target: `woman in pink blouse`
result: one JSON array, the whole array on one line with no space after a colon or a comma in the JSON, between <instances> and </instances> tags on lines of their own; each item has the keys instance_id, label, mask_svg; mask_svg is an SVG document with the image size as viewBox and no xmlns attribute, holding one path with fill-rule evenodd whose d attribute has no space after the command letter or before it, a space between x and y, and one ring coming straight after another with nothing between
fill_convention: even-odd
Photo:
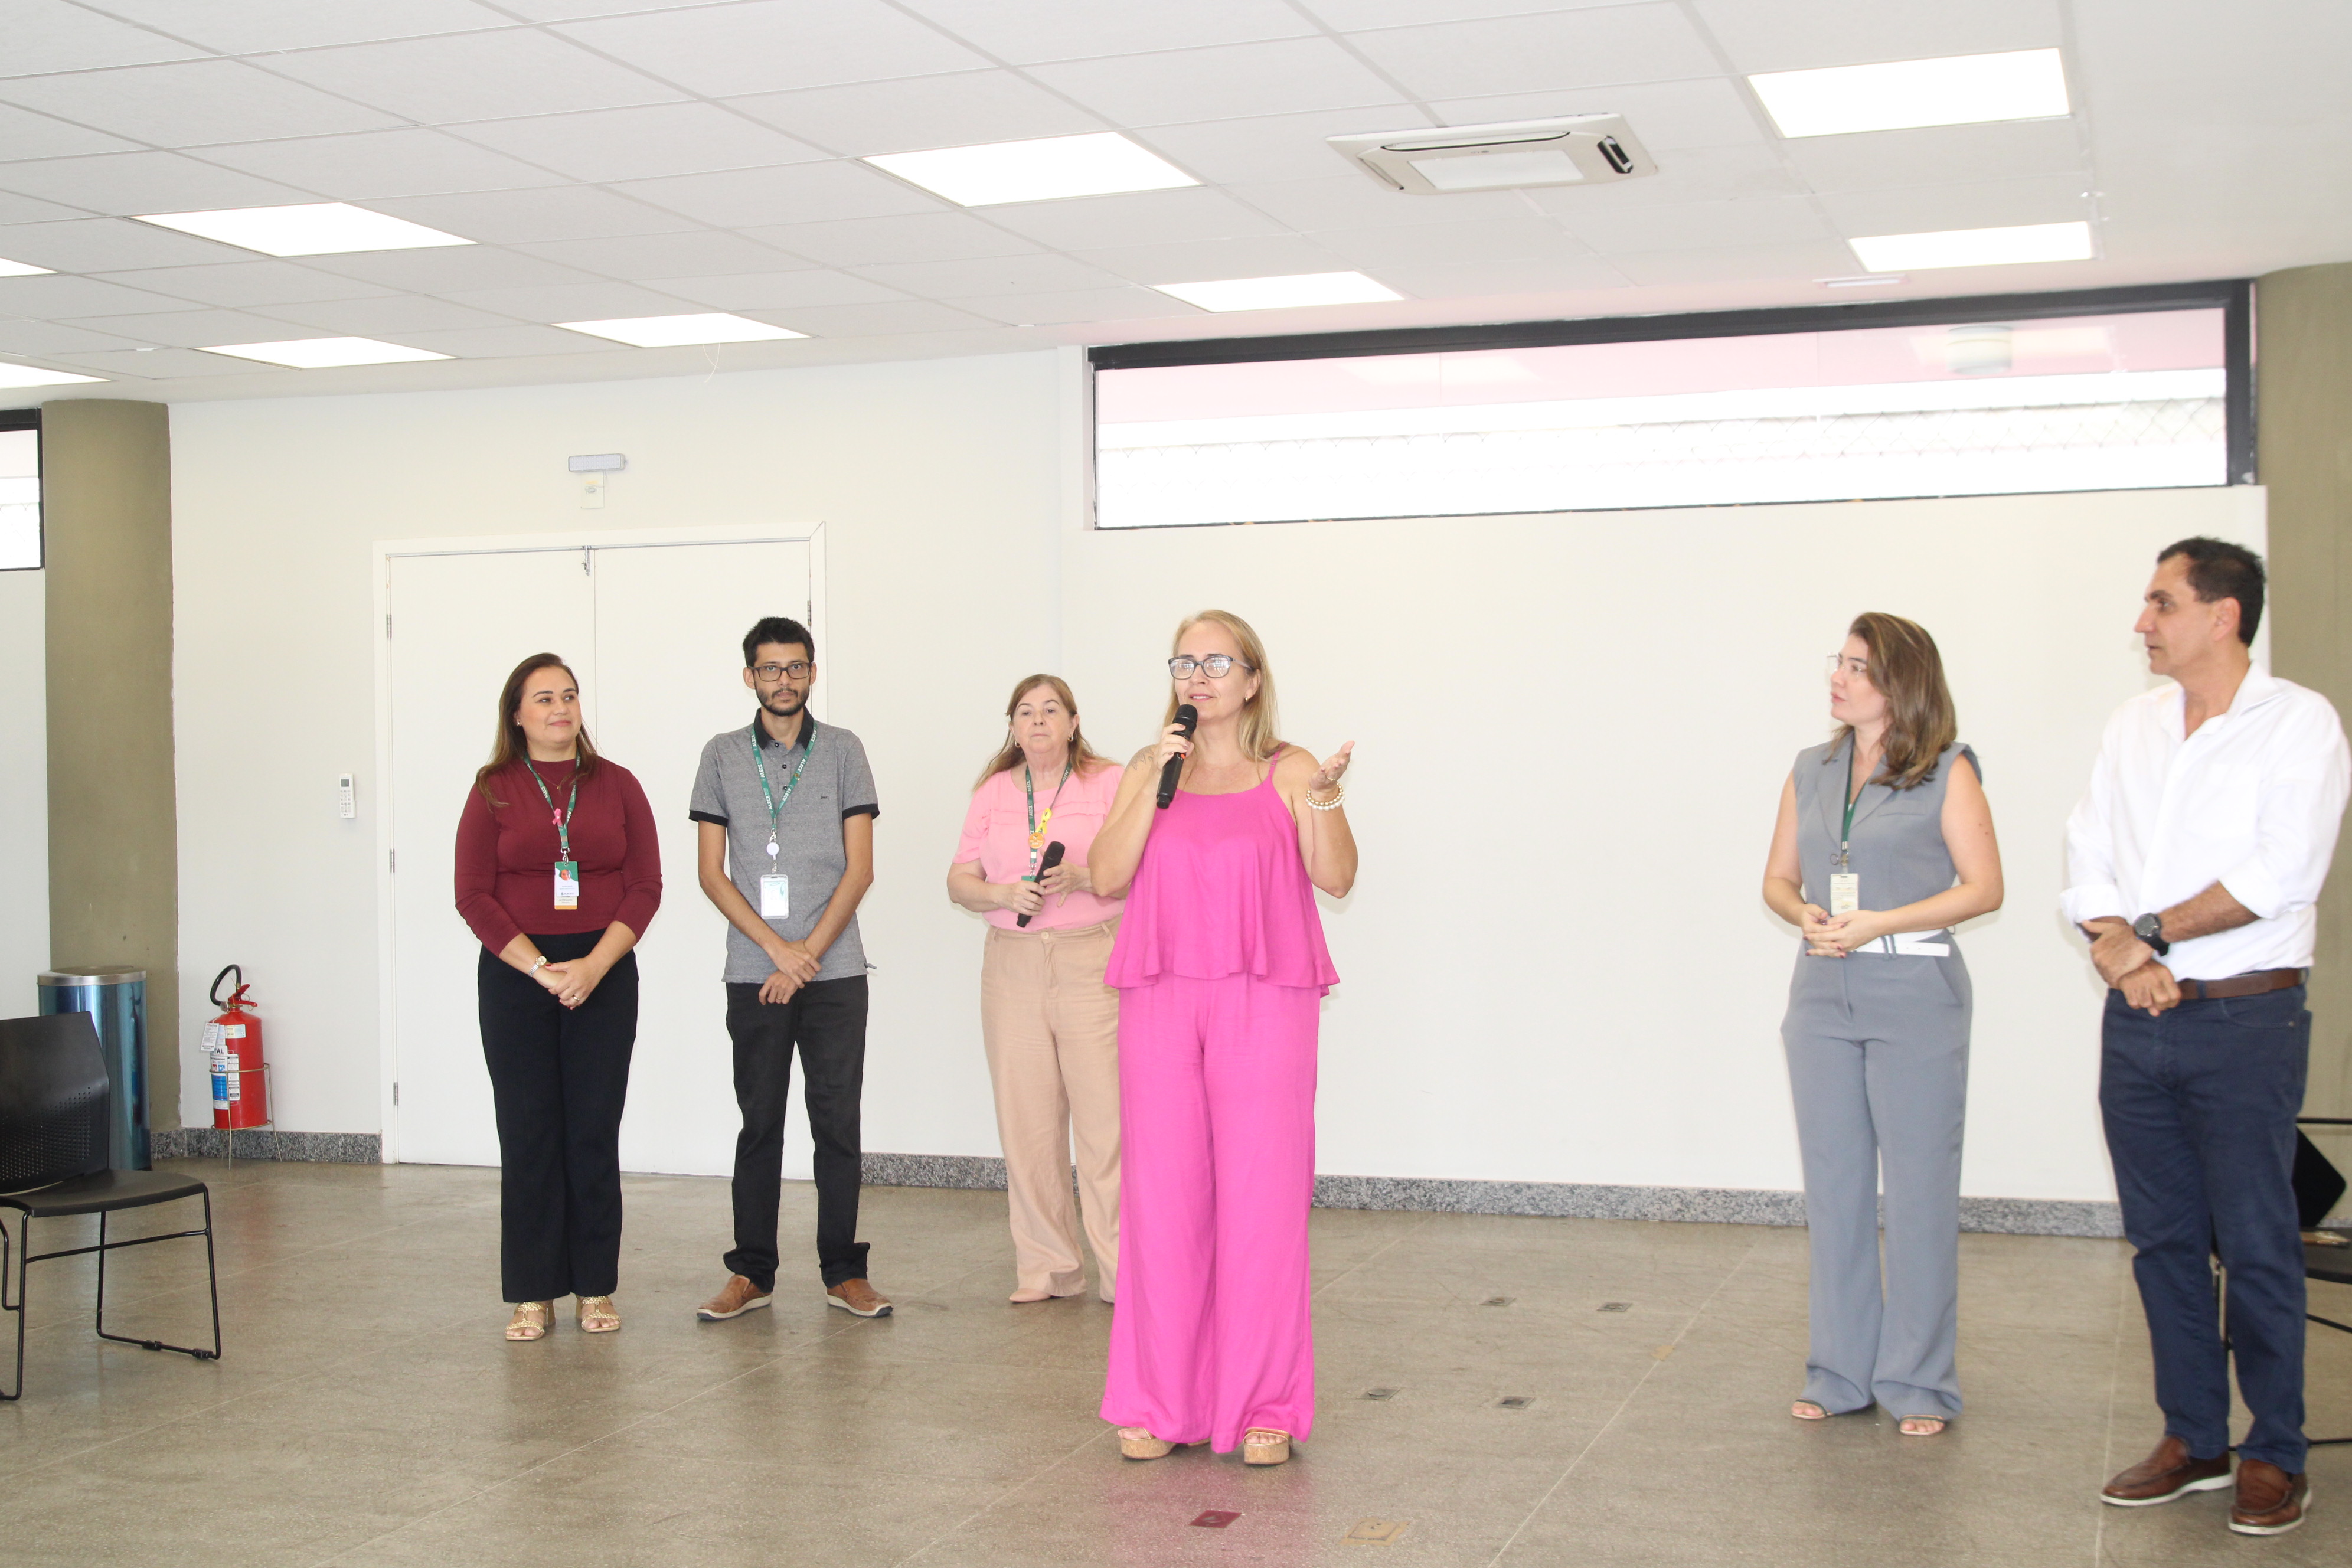
<instances>
[{"instance_id":1,"label":"woman in pink blouse","mask_svg":"<svg viewBox=\"0 0 2352 1568\"><path fill-rule=\"evenodd\" d=\"M581 1330L606 1333L621 1327L613 1301L623 1217L617 1142L636 1026L637 975L633 952L661 901L659 851L651 809L635 776L596 752L583 727L576 678L555 654L525 658L508 677L499 698L497 742L490 761L478 772L461 816L455 852L457 908L483 944L478 969L479 1024L494 1098L501 1155L501 1269L504 1298L516 1306L505 1337L526 1342L545 1336L554 1298L575 1295Z\"/></svg>"},{"instance_id":2,"label":"woman in pink blouse","mask_svg":"<svg viewBox=\"0 0 2352 1568\"><path fill-rule=\"evenodd\" d=\"M1100 1298L1113 1300L1117 1268L1119 1154L1118 994L1103 983L1122 902L1096 895L1087 865L1092 844L1120 784L1123 769L1091 751L1081 735L1076 701L1067 685L1054 675L1034 675L1016 684L1009 706L1006 741L982 773L948 879L949 897L989 922L982 977L982 1026L1004 1156L1016 1274L1015 1304L1077 1295L1087 1285L1069 1171L1074 1134L1086 1233L1097 1258Z\"/></svg>"}]
</instances>

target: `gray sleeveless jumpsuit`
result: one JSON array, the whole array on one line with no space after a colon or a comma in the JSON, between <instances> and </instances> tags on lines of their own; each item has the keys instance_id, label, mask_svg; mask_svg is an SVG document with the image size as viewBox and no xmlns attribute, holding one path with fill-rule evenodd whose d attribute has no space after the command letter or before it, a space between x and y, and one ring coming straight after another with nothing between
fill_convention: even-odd
<instances>
[{"instance_id":1,"label":"gray sleeveless jumpsuit","mask_svg":"<svg viewBox=\"0 0 2352 1568\"><path fill-rule=\"evenodd\" d=\"M1907 940L1949 944L1946 957L1887 952L1885 941L1843 959L1807 957L1801 944L1782 1030L1801 1148L1811 1250L1811 1351L1803 1397L1835 1414L1877 1404L1895 1415L1955 1416L1961 1411L1956 1368L1958 1198L1971 1005L1969 972L1949 932L1916 932ZM1955 755L1977 762L1969 747L1947 747L1928 780L1903 793L1872 782L1857 803L1850 850L1864 910L1895 909L1950 889L1957 876L1941 831L1941 811ZM1849 740L1804 750L1792 768L1805 897L1826 909L1841 826ZM1882 1291L1878 1197L1884 1177L1885 1266Z\"/></svg>"}]
</instances>

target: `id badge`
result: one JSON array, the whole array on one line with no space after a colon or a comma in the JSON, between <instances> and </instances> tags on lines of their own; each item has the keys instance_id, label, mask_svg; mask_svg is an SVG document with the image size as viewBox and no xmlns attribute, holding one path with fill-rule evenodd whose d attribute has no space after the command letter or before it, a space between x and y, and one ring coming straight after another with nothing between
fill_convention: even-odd
<instances>
[{"instance_id":1,"label":"id badge","mask_svg":"<svg viewBox=\"0 0 2352 1568\"><path fill-rule=\"evenodd\" d=\"M1830 879L1829 912L1833 917L1847 915L1859 910L1859 874L1848 873L1832 873Z\"/></svg>"},{"instance_id":2,"label":"id badge","mask_svg":"<svg viewBox=\"0 0 2352 1568\"><path fill-rule=\"evenodd\" d=\"M771 920L788 919L790 915L789 875L782 873L762 874L760 879L761 905L760 911L762 918Z\"/></svg>"},{"instance_id":3,"label":"id badge","mask_svg":"<svg viewBox=\"0 0 2352 1568\"><path fill-rule=\"evenodd\" d=\"M578 863L560 860L554 864L553 905L556 910L572 910L577 908L580 889Z\"/></svg>"}]
</instances>

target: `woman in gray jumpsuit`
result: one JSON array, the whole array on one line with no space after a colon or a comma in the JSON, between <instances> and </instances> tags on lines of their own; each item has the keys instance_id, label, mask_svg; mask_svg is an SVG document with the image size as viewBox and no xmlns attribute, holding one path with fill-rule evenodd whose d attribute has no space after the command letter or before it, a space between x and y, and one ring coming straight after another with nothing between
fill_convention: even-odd
<instances>
[{"instance_id":1,"label":"woman in gray jumpsuit","mask_svg":"<svg viewBox=\"0 0 2352 1568\"><path fill-rule=\"evenodd\" d=\"M1783 791L1764 888L1767 903L1803 934L1782 1029L1801 1150L1811 1245L1811 1349L1806 1384L1790 1414L1804 1420L1884 1405L1908 1436L1936 1436L1961 1408L1956 1369L1958 1197L1971 1004L1970 980L1949 928L2000 907L2003 885L1991 819L1973 751L1958 742L1955 713L1934 639L1915 622L1871 612L1855 618L1843 650L1831 658L1831 715L1841 726L1830 742L1801 752ZM1879 1247L1879 1189L1884 1175L1885 1285Z\"/></svg>"}]
</instances>

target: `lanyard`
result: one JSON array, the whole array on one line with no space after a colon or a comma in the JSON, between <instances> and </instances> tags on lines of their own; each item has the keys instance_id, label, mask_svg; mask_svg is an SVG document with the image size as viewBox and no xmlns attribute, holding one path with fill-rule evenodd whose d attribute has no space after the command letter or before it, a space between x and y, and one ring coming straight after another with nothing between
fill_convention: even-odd
<instances>
[{"instance_id":1,"label":"lanyard","mask_svg":"<svg viewBox=\"0 0 2352 1568\"><path fill-rule=\"evenodd\" d=\"M1024 791L1026 795L1029 827L1028 847L1029 868L1032 873L1035 871L1045 839L1045 829L1049 823L1060 794L1071 774L1074 763L1066 761L1065 772L1051 798L1043 818L1039 816L1034 797L1034 776L1024 763Z\"/></svg>"},{"instance_id":2,"label":"lanyard","mask_svg":"<svg viewBox=\"0 0 2352 1568\"><path fill-rule=\"evenodd\" d=\"M576 805L578 784L578 764L575 758L573 776L566 806L559 813L554 806L551 793L533 763L526 758L526 763L548 806L560 840L559 861L570 863L572 858L569 847L569 828Z\"/></svg>"},{"instance_id":3,"label":"lanyard","mask_svg":"<svg viewBox=\"0 0 2352 1568\"><path fill-rule=\"evenodd\" d=\"M778 838L781 813L793 793L814 749L814 732L803 733L803 755L786 785L781 800L773 794L764 764L759 727L755 722L750 741L763 795L771 816L771 833L766 850L772 861L780 852Z\"/></svg>"},{"instance_id":4,"label":"lanyard","mask_svg":"<svg viewBox=\"0 0 2352 1568\"><path fill-rule=\"evenodd\" d=\"M1850 844L1852 828L1858 802L1853 787L1854 754L1857 743L1850 740L1846 764L1845 791L1839 864L1841 868L1850 867Z\"/></svg>"}]
</instances>

